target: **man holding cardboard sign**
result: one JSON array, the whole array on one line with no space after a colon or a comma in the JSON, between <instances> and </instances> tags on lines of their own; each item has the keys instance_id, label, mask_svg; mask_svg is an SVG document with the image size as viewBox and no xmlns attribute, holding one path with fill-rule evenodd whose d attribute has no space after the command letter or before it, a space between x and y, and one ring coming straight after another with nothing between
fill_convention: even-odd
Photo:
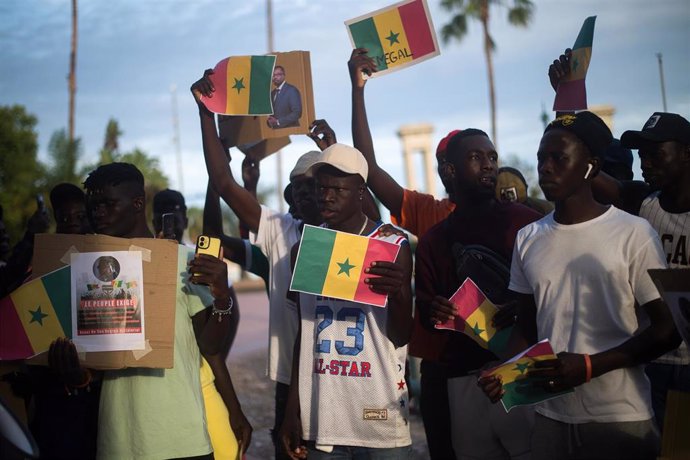
<instances>
[{"instance_id":1,"label":"man holding cardboard sign","mask_svg":"<svg viewBox=\"0 0 690 460\"><path fill-rule=\"evenodd\" d=\"M217 258L201 256L190 262L189 273L198 275L194 282L208 284L211 290L190 283L187 271L188 251L182 245L178 248L178 273L184 273L177 281L174 338L174 368L168 369L129 368L104 372L99 418L98 457L106 459L135 458L172 458L187 457L212 458L212 450L206 430L199 376L200 354L211 356L218 353L224 340L229 322L224 315L217 315L222 321L207 321L207 306L213 304L213 310L225 311L228 307L229 297L225 264ZM85 182L90 220L98 233L124 238L153 237L146 223L143 176L133 164L113 163L98 168L89 175ZM51 366L59 372L68 387L81 388L88 386L92 373L80 367L75 346L67 340L59 340L50 347Z\"/></svg>"}]
</instances>

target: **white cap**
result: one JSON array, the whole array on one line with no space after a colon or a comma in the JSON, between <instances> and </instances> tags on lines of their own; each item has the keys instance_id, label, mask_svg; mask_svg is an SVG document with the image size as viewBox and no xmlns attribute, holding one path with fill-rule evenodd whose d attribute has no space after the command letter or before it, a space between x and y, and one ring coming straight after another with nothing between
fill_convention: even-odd
<instances>
[{"instance_id":1,"label":"white cap","mask_svg":"<svg viewBox=\"0 0 690 460\"><path fill-rule=\"evenodd\" d=\"M319 160L323 152L317 151L309 151L301 156L296 163L293 169L290 173L289 179L292 181L297 176L306 174L317 160Z\"/></svg>"},{"instance_id":2,"label":"white cap","mask_svg":"<svg viewBox=\"0 0 690 460\"><path fill-rule=\"evenodd\" d=\"M368 165L366 160L362 153L357 149L343 144L335 143L324 150L318 160L314 162L309 173L310 175L314 175L319 166L325 165L329 165L343 172L350 174L359 174L366 183L368 175Z\"/></svg>"}]
</instances>

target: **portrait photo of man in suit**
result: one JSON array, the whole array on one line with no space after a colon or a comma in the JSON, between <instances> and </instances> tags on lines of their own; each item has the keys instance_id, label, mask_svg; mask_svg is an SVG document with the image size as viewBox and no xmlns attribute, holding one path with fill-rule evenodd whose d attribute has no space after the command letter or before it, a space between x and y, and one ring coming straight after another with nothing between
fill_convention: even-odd
<instances>
[{"instance_id":1,"label":"portrait photo of man in suit","mask_svg":"<svg viewBox=\"0 0 690 460\"><path fill-rule=\"evenodd\" d=\"M277 65L274 69L272 79L274 87L271 93L274 114L268 117L267 122L268 126L274 129L299 126L299 119L302 114L302 104L300 91L294 86L285 81L286 73L283 66Z\"/></svg>"}]
</instances>

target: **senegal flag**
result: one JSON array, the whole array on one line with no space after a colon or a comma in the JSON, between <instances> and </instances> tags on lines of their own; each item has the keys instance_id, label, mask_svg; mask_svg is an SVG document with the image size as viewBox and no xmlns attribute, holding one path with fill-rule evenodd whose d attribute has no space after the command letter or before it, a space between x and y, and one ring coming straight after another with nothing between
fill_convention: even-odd
<instances>
[{"instance_id":1,"label":"senegal flag","mask_svg":"<svg viewBox=\"0 0 690 460\"><path fill-rule=\"evenodd\" d=\"M345 22L354 48L368 48L368 55L374 59L378 68L376 75L382 74L408 66L436 56L440 53L430 14L425 0L406 0L390 6Z\"/></svg>"},{"instance_id":2,"label":"senegal flag","mask_svg":"<svg viewBox=\"0 0 690 460\"><path fill-rule=\"evenodd\" d=\"M596 16L591 16L586 19L583 24L572 50L572 54L570 62L570 72L568 76L558 83L553 111L568 111L583 110L587 109L587 104L585 80L591 58L594 29Z\"/></svg>"},{"instance_id":3,"label":"senegal flag","mask_svg":"<svg viewBox=\"0 0 690 460\"><path fill-rule=\"evenodd\" d=\"M70 267L66 266L22 285L8 296L0 300L0 360L24 359L48 350L52 341L59 337L71 336L70 295Z\"/></svg>"},{"instance_id":4,"label":"senegal flag","mask_svg":"<svg viewBox=\"0 0 690 460\"><path fill-rule=\"evenodd\" d=\"M364 279L372 276L365 273L364 269L368 267L375 261L384 261L395 262L400 246L389 242L358 235L313 226L305 225L290 287L291 290L378 306L385 307L387 299L385 295L375 293L364 283ZM405 239L401 237L399 242Z\"/></svg>"},{"instance_id":5,"label":"senegal flag","mask_svg":"<svg viewBox=\"0 0 690 460\"><path fill-rule=\"evenodd\" d=\"M215 113L229 115L271 115L273 111L270 94L271 88L272 75L276 57L270 54L269 56L238 56L226 58L218 63L214 69L214 73L210 77L215 89L212 97L208 98L202 96L201 101L209 110Z\"/></svg>"},{"instance_id":6,"label":"senegal flag","mask_svg":"<svg viewBox=\"0 0 690 460\"><path fill-rule=\"evenodd\" d=\"M498 330L492 326L492 319L498 309L469 277L462 284L449 300L457 307L458 314L454 320L449 320L444 323L436 325L436 329L451 329L466 334L482 347L496 353L500 353L505 347L513 327Z\"/></svg>"},{"instance_id":7,"label":"senegal flag","mask_svg":"<svg viewBox=\"0 0 690 460\"><path fill-rule=\"evenodd\" d=\"M531 405L575 391L571 389L559 392L549 392L539 385L539 379L534 377L528 377L527 373L533 366L535 362L556 358L548 339L544 339L501 365L483 372L482 377L491 375L500 376L502 380L503 388L505 392L501 401L507 413L513 407L525 405Z\"/></svg>"}]
</instances>

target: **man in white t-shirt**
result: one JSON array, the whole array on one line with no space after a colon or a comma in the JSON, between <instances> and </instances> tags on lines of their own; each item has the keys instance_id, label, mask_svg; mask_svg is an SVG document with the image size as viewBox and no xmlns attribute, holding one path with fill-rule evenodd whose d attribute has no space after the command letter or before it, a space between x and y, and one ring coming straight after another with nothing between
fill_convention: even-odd
<instances>
[{"instance_id":1,"label":"man in white t-shirt","mask_svg":"<svg viewBox=\"0 0 690 460\"><path fill-rule=\"evenodd\" d=\"M590 183L600 170L603 155L612 138L610 131L599 117L587 111L556 118L546 129L538 150L539 183L547 199L556 203L554 212L519 231L512 261L510 286L520 305L518 324L511 338L509 354L516 354L538 340L549 338L559 358L538 363L531 375L542 377L545 389L558 392L572 387L575 392L538 404L532 442L533 459L606 458L656 458L658 434L652 419L649 382L644 374L643 364L677 345L679 341L670 313L648 275L647 269L666 267L665 258L657 235L646 221L594 200ZM493 402L501 400L501 382L493 376L479 381Z\"/></svg>"}]
</instances>

